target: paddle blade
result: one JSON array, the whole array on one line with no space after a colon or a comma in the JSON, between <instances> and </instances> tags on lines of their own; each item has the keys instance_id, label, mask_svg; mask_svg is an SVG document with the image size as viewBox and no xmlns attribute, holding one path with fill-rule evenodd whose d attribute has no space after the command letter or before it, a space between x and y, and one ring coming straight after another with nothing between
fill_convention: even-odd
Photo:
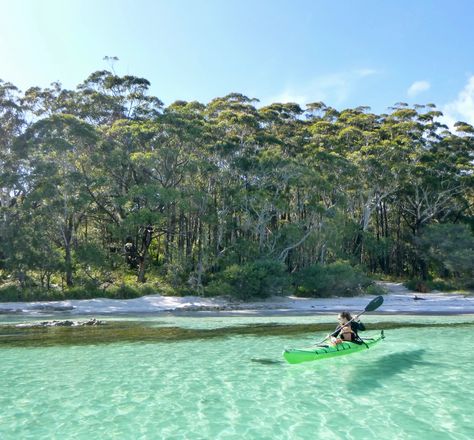
<instances>
[{"instance_id":1,"label":"paddle blade","mask_svg":"<svg viewBox=\"0 0 474 440\"><path fill-rule=\"evenodd\" d=\"M368 312L373 311L380 307L382 304L384 300L382 296L378 296L372 300L365 308L365 312Z\"/></svg>"}]
</instances>

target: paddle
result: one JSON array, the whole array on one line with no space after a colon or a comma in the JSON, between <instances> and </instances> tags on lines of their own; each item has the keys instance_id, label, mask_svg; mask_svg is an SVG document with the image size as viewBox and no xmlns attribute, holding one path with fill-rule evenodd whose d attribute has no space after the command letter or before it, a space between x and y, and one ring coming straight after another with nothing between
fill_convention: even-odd
<instances>
[{"instance_id":1,"label":"paddle","mask_svg":"<svg viewBox=\"0 0 474 440\"><path fill-rule=\"evenodd\" d=\"M340 325L336 328L335 332L336 332L346 326L351 322L354 320L358 319L363 313L373 311L380 307L384 301L382 296L377 296L377 297L370 301L363 311L354 317L345 324L344 325ZM319 345L326 341L329 337L330 336L326 336L323 340L317 343L313 344L314 345Z\"/></svg>"}]
</instances>

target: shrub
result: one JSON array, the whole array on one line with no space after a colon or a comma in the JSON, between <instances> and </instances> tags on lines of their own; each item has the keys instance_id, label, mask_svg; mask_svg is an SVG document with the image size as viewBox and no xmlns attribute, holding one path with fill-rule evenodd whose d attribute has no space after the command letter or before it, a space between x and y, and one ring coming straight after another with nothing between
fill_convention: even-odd
<instances>
[{"instance_id":1,"label":"shrub","mask_svg":"<svg viewBox=\"0 0 474 440\"><path fill-rule=\"evenodd\" d=\"M234 296L234 289L230 283L221 279L215 279L206 286L204 290L204 295L209 297L220 296Z\"/></svg>"},{"instance_id":2,"label":"shrub","mask_svg":"<svg viewBox=\"0 0 474 440\"><path fill-rule=\"evenodd\" d=\"M214 275L214 279L206 286L204 291L207 296L227 295L242 300L248 300L254 298L264 298L272 295L285 293L290 288L289 278L285 271L285 266L281 263L271 260L260 260L242 265L235 264L228 267L223 271Z\"/></svg>"},{"instance_id":3,"label":"shrub","mask_svg":"<svg viewBox=\"0 0 474 440\"><path fill-rule=\"evenodd\" d=\"M387 294L387 289L375 283L368 285L364 290L364 292L368 295L372 295L377 296Z\"/></svg>"},{"instance_id":4,"label":"shrub","mask_svg":"<svg viewBox=\"0 0 474 440\"><path fill-rule=\"evenodd\" d=\"M304 269L293 276L297 296L310 297L347 296L355 296L365 293L365 289L373 283L360 269L353 267L347 263L343 262L337 262L327 265L314 265Z\"/></svg>"},{"instance_id":5,"label":"shrub","mask_svg":"<svg viewBox=\"0 0 474 440\"><path fill-rule=\"evenodd\" d=\"M435 290L447 292L465 288L469 288L469 285L462 279L444 280L440 279L430 280L423 280L417 278L406 281L404 284L406 287L411 290L422 293L427 293Z\"/></svg>"},{"instance_id":6,"label":"shrub","mask_svg":"<svg viewBox=\"0 0 474 440\"><path fill-rule=\"evenodd\" d=\"M426 260L433 266L437 275L445 276L445 272L448 271L457 278L461 278L463 283L466 280L472 280L474 276L474 236L468 225L460 224L432 224L427 227L419 241L422 250L424 251Z\"/></svg>"},{"instance_id":7,"label":"shrub","mask_svg":"<svg viewBox=\"0 0 474 440\"><path fill-rule=\"evenodd\" d=\"M58 289L47 289L39 287L33 287L23 288L15 283L9 283L0 287L0 302L19 302L42 301L47 301L64 300L64 293Z\"/></svg>"},{"instance_id":8,"label":"shrub","mask_svg":"<svg viewBox=\"0 0 474 440\"><path fill-rule=\"evenodd\" d=\"M78 286L70 287L65 290L64 294L67 299L90 299L104 296L104 292L100 289L95 286L86 285L84 286Z\"/></svg>"},{"instance_id":9,"label":"shrub","mask_svg":"<svg viewBox=\"0 0 474 440\"><path fill-rule=\"evenodd\" d=\"M156 288L149 284L145 284L143 285L138 288L140 296L145 296L154 295L158 293Z\"/></svg>"},{"instance_id":10,"label":"shrub","mask_svg":"<svg viewBox=\"0 0 474 440\"><path fill-rule=\"evenodd\" d=\"M119 286L115 286L107 289L105 294L107 298L118 299L130 299L137 298L141 296L139 289L138 289L126 284L122 284Z\"/></svg>"},{"instance_id":11,"label":"shrub","mask_svg":"<svg viewBox=\"0 0 474 440\"><path fill-rule=\"evenodd\" d=\"M20 286L13 283L9 283L0 287L0 301L5 302L7 302L22 301L21 297L22 293L22 290Z\"/></svg>"},{"instance_id":12,"label":"shrub","mask_svg":"<svg viewBox=\"0 0 474 440\"><path fill-rule=\"evenodd\" d=\"M174 288L179 288L185 285L189 277L189 269L183 264L177 262L175 263L168 263L163 266L163 268L165 275L164 279L168 284Z\"/></svg>"},{"instance_id":13,"label":"shrub","mask_svg":"<svg viewBox=\"0 0 474 440\"><path fill-rule=\"evenodd\" d=\"M104 298L128 299L135 298L145 295L157 294L157 289L150 284L138 285L134 286L126 283L117 286L111 285L108 289L104 289L92 283L70 287L64 290L56 289L52 289L46 290L45 288L37 287L22 288L18 283L6 283L0 287L0 302L59 301L57 300Z\"/></svg>"}]
</instances>

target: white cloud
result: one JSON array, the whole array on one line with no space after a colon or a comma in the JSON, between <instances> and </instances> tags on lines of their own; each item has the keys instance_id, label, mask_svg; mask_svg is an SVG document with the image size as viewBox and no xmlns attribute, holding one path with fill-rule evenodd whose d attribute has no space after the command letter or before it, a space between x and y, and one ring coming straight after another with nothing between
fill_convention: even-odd
<instances>
[{"instance_id":1,"label":"white cloud","mask_svg":"<svg viewBox=\"0 0 474 440\"><path fill-rule=\"evenodd\" d=\"M410 97L414 97L420 93L430 89L431 85L428 81L416 81L409 87L407 91L407 95Z\"/></svg>"},{"instance_id":2,"label":"white cloud","mask_svg":"<svg viewBox=\"0 0 474 440\"><path fill-rule=\"evenodd\" d=\"M309 103L321 101L326 102L331 102L331 104L336 106L341 105L345 102L358 82L362 79L377 74L376 70L368 68L364 68L346 72L317 76L307 83L287 86L282 92L263 100L262 104L265 105L277 102L283 103L290 102L294 102L304 106Z\"/></svg>"},{"instance_id":3,"label":"white cloud","mask_svg":"<svg viewBox=\"0 0 474 440\"><path fill-rule=\"evenodd\" d=\"M362 68L364 69L359 69L354 72L362 77L365 77L375 75L379 72L374 69L368 68Z\"/></svg>"},{"instance_id":4,"label":"white cloud","mask_svg":"<svg viewBox=\"0 0 474 440\"><path fill-rule=\"evenodd\" d=\"M474 126L474 75L469 78L467 83L463 89L459 93L455 100L442 106L443 118L443 122L445 123L452 129L456 121L464 121Z\"/></svg>"},{"instance_id":5,"label":"white cloud","mask_svg":"<svg viewBox=\"0 0 474 440\"><path fill-rule=\"evenodd\" d=\"M267 100L262 100L262 103L265 105L273 103L295 103L299 104L303 106L308 103L311 102L307 96L303 94L298 94L298 91L291 88L288 88L279 94L274 96ZM321 98L316 100L322 100Z\"/></svg>"}]
</instances>

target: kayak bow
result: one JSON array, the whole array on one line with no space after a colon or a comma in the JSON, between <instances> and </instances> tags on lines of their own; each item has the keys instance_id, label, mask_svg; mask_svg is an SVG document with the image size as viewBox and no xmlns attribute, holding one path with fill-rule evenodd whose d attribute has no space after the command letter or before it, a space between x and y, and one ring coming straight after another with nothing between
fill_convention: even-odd
<instances>
[{"instance_id":1,"label":"kayak bow","mask_svg":"<svg viewBox=\"0 0 474 440\"><path fill-rule=\"evenodd\" d=\"M295 364L304 362L317 360L354 353L365 350L373 346L386 337L384 336L383 329L379 336L372 338L363 338L363 343L359 344L351 342L343 342L336 345L328 345L298 349L285 349L283 355L286 361L291 364Z\"/></svg>"}]
</instances>

